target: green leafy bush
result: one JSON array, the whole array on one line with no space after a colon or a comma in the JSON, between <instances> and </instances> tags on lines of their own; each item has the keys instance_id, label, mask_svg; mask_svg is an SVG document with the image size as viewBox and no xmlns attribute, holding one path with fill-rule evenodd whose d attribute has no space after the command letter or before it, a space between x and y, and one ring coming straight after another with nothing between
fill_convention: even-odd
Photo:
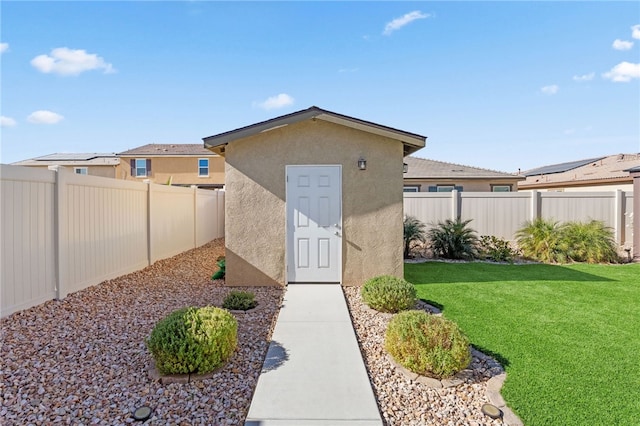
<instances>
[{"instance_id":1,"label":"green leafy bush","mask_svg":"<svg viewBox=\"0 0 640 426\"><path fill-rule=\"evenodd\" d=\"M156 367L161 374L189 374L193 373L202 374L212 371L228 360L236 348L237 344L237 321L228 311L215 307L209 306L200 308L194 307L183 308L173 312L158 322L145 342L154 359Z\"/></svg>"},{"instance_id":2,"label":"green leafy bush","mask_svg":"<svg viewBox=\"0 0 640 426\"><path fill-rule=\"evenodd\" d=\"M612 229L608 227L601 221L592 220L585 223L577 222L569 222L562 227L562 239L561 246L566 252L566 257L572 261L592 263L616 263L620 261L617 251L617 245L615 241Z\"/></svg>"},{"instance_id":3,"label":"green leafy bush","mask_svg":"<svg viewBox=\"0 0 640 426\"><path fill-rule=\"evenodd\" d=\"M459 217L455 220L448 219L443 222L440 222L428 231L427 235L430 241L431 247L435 256L450 259L472 259L477 257L477 249L478 239L475 231L467 226L472 220L462 221Z\"/></svg>"},{"instance_id":4,"label":"green leafy bush","mask_svg":"<svg viewBox=\"0 0 640 426\"><path fill-rule=\"evenodd\" d=\"M250 292L236 291L231 291L225 298L223 302L223 308L233 310L241 310L245 311L256 307L258 303L255 299L255 294Z\"/></svg>"},{"instance_id":5,"label":"green leafy bush","mask_svg":"<svg viewBox=\"0 0 640 426\"><path fill-rule=\"evenodd\" d=\"M404 258L406 259L410 257L411 251L414 246L418 243L426 243L425 225L421 221L416 218L412 216L405 216L403 223L404 233Z\"/></svg>"},{"instance_id":6,"label":"green leafy bush","mask_svg":"<svg viewBox=\"0 0 640 426\"><path fill-rule=\"evenodd\" d=\"M438 378L444 378L449 377L464 369L470 364L471 358L469 340L461 331L455 323L441 317L430 315L423 311L412 310L399 313L393 317L388 326L385 336L385 348L397 362L406 368L418 374Z\"/></svg>"},{"instance_id":7,"label":"green leafy bush","mask_svg":"<svg viewBox=\"0 0 640 426\"><path fill-rule=\"evenodd\" d=\"M516 233L517 242L524 256L547 263L565 263L570 261L596 263L614 263L619 262L616 246L612 231L603 222L594 220L585 223L581 222L571 222L560 225L558 222L541 219L537 219L528 223Z\"/></svg>"},{"instance_id":8,"label":"green leafy bush","mask_svg":"<svg viewBox=\"0 0 640 426\"><path fill-rule=\"evenodd\" d=\"M387 275L370 278L363 286L361 290L361 294L364 301L371 308L379 311L392 313L411 308L416 304L416 290L414 286L403 279Z\"/></svg>"},{"instance_id":9,"label":"green leafy bush","mask_svg":"<svg viewBox=\"0 0 640 426\"><path fill-rule=\"evenodd\" d=\"M479 248L480 255L487 259L497 262L508 262L512 263L518 255L518 251L511 247L509 242L497 237L484 235L480 237Z\"/></svg>"},{"instance_id":10,"label":"green leafy bush","mask_svg":"<svg viewBox=\"0 0 640 426\"><path fill-rule=\"evenodd\" d=\"M211 278L213 280L221 279L225 277L226 267L226 261L224 256L222 256L218 258L216 263L219 268L219 270L214 273Z\"/></svg>"}]
</instances>

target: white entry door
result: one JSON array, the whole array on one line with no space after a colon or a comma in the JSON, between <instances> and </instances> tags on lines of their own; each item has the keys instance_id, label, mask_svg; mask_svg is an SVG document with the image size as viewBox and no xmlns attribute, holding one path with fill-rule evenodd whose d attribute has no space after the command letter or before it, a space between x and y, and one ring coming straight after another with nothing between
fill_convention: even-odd
<instances>
[{"instance_id":1,"label":"white entry door","mask_svg":"<svg viewBox=\"0 0 640 426\"><path fill-rule=\"evenodd\" d=\"M342 227L341 166L308 166L286 166L287 255L287 282L292 283L341 283L342 263Z\"/></svg>"}]
</instances>

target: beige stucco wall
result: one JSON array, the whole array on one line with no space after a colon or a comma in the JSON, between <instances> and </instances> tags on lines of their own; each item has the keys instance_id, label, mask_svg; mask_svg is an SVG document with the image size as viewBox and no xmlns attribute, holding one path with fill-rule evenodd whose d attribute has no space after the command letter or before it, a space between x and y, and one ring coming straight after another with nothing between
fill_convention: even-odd
<instances>
[{"instance_id":1,"label":"beige stucco wall","mask_svg":"<svg viewBox=\"0 0 640 426\"><path fill-rule=\"evenodd\" d=\"M225 202L226 284L235 286L254 285L284 285L286 281L285 230L286 203L285 165L342 165L343 267L343 285L360 285L368 278L383 274L403 277L402 230L403 201L402 188L402 142L319 120L309 120L229 143L226 149L226 198ZM367 160L367 171L357 170L357 161L361 156Z\"/></svg>"},{"instance_id":2,"label":"beige stucco wall","mask_svg":"<svg viewBox=\"0 0 640 426\"><path fill-rule=\"evenodd\" d=\"M123 157L117 173L117 178L127 180L140 181L144 179L150 179L153 183L166 184L170 178L173 185L199 185L224 184L224 158L218 156L200 157L195 156L191 157L176 157L172 156L162 157L143 156L131 157ZM132 158L151 158L151 176L143 178L132 177L130 170L130 162ZM209 177L198 177L198 162L199 158L209 158Z\"/></svg>"},{"instance_id":3,"label":"beige stucco wall","mask_svg":"<svg viewBox=\"0 0 640 426\"><path fill-rule=\"evenodd\" d=\"M543 192L556 192L560 191L565 192L584 192L607 191L614 191L619 190L633 192L633 183L623 184L625 183L620 183L621 184L601 185L575 186L552 188L537 189L538 191ZM528 190L522 188L519 190Z\"/></svg>"},{"instance_id":4,"label":"beige stucco wall","mask_svg":"<svg viewBox=\"0 0 640 426\"><path fill-rule=\"evenodd\" d=\"M429 186L448 185L462 186L464 192L492 192L492 185L511 185L511 191L517 191L517 178L510 181L485 179L467 179L463 178L457 179L446 179L404 179L404 186L420 186L420 192L428 192Z\"/></svg>"},{"instance_id":5,"label":"beige stucco wall","mask_svg":"<svg viewBox=\"0 0 640 426\"><path fill-rule=\"evenodd\" d=\"M73 173L76 167L87 167L87 174L93 176L113 178L116 176L116 171L118 166L110 165L93 166L77 165L61 165ZM57 165L52 163L49 163L44 165L23 165L20 167L30 167L43 169L47 170L49 166Z\"/></svg>"}]
</instances>

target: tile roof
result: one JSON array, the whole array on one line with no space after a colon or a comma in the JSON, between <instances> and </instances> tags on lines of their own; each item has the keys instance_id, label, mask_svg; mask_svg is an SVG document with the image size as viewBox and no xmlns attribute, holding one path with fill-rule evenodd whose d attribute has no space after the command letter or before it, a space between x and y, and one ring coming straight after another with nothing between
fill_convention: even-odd
<instances>
[{"instance_id":1,"label":"tile roof","mask_svg":"<svg viewBox=\"0 0 640 426\"><path fill-rule=\"evenodd\" d=\"M457 164L415 157L410 156L404 158L404 162L408 164L408 172L404 174L404 179L411 178L456 178L479 179L523 179L519 175L480 168Z\"/></svg>"},{"instance_id":2,"label":"tile roof","mask_svg":"<svg viewBox=\"0 0 640 426\"><path fill-rule=\"evenodd\" d=\"M519 183L519 189L530 188L567 184L595 181L601 181L604 183L609 180L627 180L631 183L631 178L629 173L630 169L634 169L640 167L640 154L618 154L600 158L578 167L562 172L548 174L528 176L525 181Z\"/></svg>"},{"instance_id":3,"label":"tile roof","mask_svg":"<svg viewBox=\"0 0 640 426\"><path fill-rule=\"evenodd\" d=\"M203 144L148 144L118 153L119 156L139 156L143 155L150 156L175 156L177 155L182 156L186 155L201 156L216 156L213 152L203 147Z\"/></svg>"}]
</instances>

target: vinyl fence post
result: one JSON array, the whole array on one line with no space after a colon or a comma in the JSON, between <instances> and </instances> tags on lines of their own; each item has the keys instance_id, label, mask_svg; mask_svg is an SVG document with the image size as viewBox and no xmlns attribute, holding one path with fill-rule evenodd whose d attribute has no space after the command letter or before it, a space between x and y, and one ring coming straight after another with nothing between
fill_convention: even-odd
<instances>
[{"instance_id":1,"label":"vinyl fence post","mask_svg":"<svg viewBox=\"0 0 640 426\"><path fill-rule=\"evenodd\" d=\"M67 198L68 188L66 171L64 167L57 165L47 167L48 169L56 172L55 185L54 212L54 239L55 255L54 259L56 274L56 299L61 300L65 298L68 293L68 281L69 277L68 270L68 225Z\"/></svg>"},{"instance_id":2,"label":"vinyl fence post","mask_svg":"<svg viewBox=\"0 0 640 426\"><path fill-rule=\"evenodd\" d=\"M624 216L623 201L623 195L622 190L618 189L615 193L614 204L614 236L615 240L618 245L623 245L623 235L625 220Z\"/></svg>"},{"instance_id":3,"label":"vinyl fence post","mask_svg":"<svg viewBox=\"0 0 640 426\"><path fill-rule=\"evenodd\" d=\"M539 218L540 214L540 199L539 192L536 190L532 190L531 193L531 209L530 220L533 221Z\"/></svg>"},{"instance_id":4,"label":"vinyl fence post","mask_svg":"<svg viewBox=\"0 0 640 426\"><path fill-rule=\"evenodd\" d=\"M148 265L151 265L154 261L153 245L152 236L152 220L153 216L152 211L152 202L153 202L151 181L148 179L144 179L143 183L147 184L147 249Z\"/></svg>"},{"instance_id":5,"label":"vinyl fence post","mask_svg":"<svg viewBox=\"0 0 640 426\"><path fill-rule=\"evenodd\" d=\"M196 185L190 185L193 192L193 217L194 217L193 221L194 225L193 228L193 248L196 248L198 243L197 239L198 227L198 212L197 210L198 204L197 202L198 190Z\"/></svg>"},{"instance_id":6,"label":"vinyl fence post","mask_svg":"<svg viewBox=\"0 0 640 426\"><path fill-rule=\"evenodd\" d=\"M456 220L461 216L460 213L460 200L459 191L455 189L451 191L452 203L452 220Z\"/></svg>"}]
</instances>

